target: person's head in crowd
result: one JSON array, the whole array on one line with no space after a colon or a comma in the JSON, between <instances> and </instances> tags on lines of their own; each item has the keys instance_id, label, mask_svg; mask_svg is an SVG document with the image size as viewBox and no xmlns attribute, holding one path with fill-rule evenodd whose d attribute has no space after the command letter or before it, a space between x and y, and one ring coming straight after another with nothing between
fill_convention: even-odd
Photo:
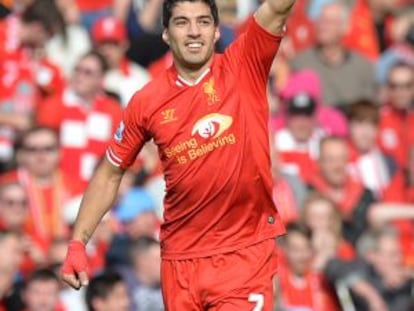
<instances>
[{"instance_id":1,"label":"person's head in crowd","mask_svg":"<svg viewBox=\"0 0 414 311\"><path fill-rule=\"evenodd\" d=\"M388 227L384 227L379 230L373 231L368 231L360 237L357 243L357 250L360 256L370 263L381 277L386 280L394 276L402 270L403 266L403 256L398 232L394 228Z\"/></svg>"},{"instance_id":2,"label":"person's head in crowd","mask_svg":"<svg viewBox=\"0 0 414 311\"><path fill-rule=\"evenodd\" d=\"M287 121L287 127L293 136L296 141L303 143L308 141L311 137L317 125L316 112L315 114L317 105L316 100L306 93L299 92L291 97L285 98Z\"/></svg>"},{"instance_id":3,"label":"person's head in crowd","mask_svg":"<svg viewBox=\"0 0 414 311\"><path fill-rule=\"evenodd\" d=\"M215 1L211 0L188 1L178 0L166 0L163 5L163 22L164 30L162 35L163 39L170 47L174 56L175 61L177 68L192 69L201 69L211 60L215 49L215 44L220 38L218 9ZM190 50L199 50L200 53L194 53ZM193 27L186 27L190 25Z\"/></svg>"},{"instance_id":4,"label":"person's head in crowd","mask_svg":"<svg viewBox=\"0 0 414 311\"><path fill-rule=\"evenodd\" d=\"M317 192L312 192L314 193L309 194L304 203L303 208L302 219L304 224L306 225L314 232L318 231L329 232L339 237L342 233L341 234L342 226L342 222L341 215L335 203L330 199Z\"/></svg>"},{"instance_id":5,"label":"person's head in crowd","mask_svg":"<svg viewBox=\"0 0 414 311\"><path fill-rule=\"evenodd\" d=\"M295 223L289 223L286 227L286 234L282 240L282 246L286 257L287 263L292 273L298 276L304 276L308 271L311 265L312 257L313 256L311 243L312 235L310 228L303 224L294 222Z\"/></svg>"},{"instance_id":6,"label":"person's head in crowd","mask_svg":"<svg viewBox=\"0 0 414 311\"><path fill-rule=\"evenodd\" d=\"M344 37L347 33L349 29L349 10L341 1L335 0L337 1L331 1L327 3L321 8L320 12L315 21L315 30L316 40L319 45L323 47L338 46L342 46L342 41Z\"/></svg>"},{"instance_id":7,"label":"person's head in crowd","mask_svg":"<svg viewBox=\"0 0 414 311\"><path fill-rule=\"evenodd\" d=\"M127 235L134 239L144 236L154 236L157 225L157 217L155 211L155 206L154 201L148 192L141 188L132 188L124 195L122 197L114 212L115 217L121 222Z\"/></svg>"},{"instance_id":8,"label":"person's head in crowd","mask_svg":"<svg viewBox=\"0 0 414 311\"><path fill-rule=\"evenodd\" d=\"M130 300L127 287L121 276L117 273L107 271L92 278L86 290L85 298L88 311L130 311Z\"/></svg>"},{"instance_id":9,"label":"person's head in crowd","mask_svg":"<svg viewBox=\"0 0 414 311\"><path fill-rule=\"evenodd\" d=\"M83 99L87 101L93 100L97 94L103 92L103 81L105 74L109 67L107 62L105 58L99 53L95 51L90 51L80 58L74 69L73 73L71 77L71 86L76 95Z\"/></svg>"},{"instance_id":10,"label":"person's head in crowd","mask_svg":"<svg viewBox=\"0 0 414 311\"><path fill-rule=\"evenodd\" d=\"M60 158L58 134L53 129L46 127L38 126L30 129L21 136L16 145L17 153L17 161L18 165L24 168L33 176L40 179L52 177L59 165Z\"/></svg>"},{"instance_id":11,"label":"person's head in crowd","mask_svg":"<svg viewBox=\"0 0 414 311\"><path fill-rule=\"evenodd\" d=\"M414 101L414 66L404 62L398 62L392 66L388 72L386 87L387 99L389 103L395 108L401 110L406 110L410 108Z\"/></svg>"},{"instance_id":12,"label":"person's head in crowd","mask_svg":"<svg viewBox=\"0 0 414 311\"><path fill-rule=\"evenodd\" d=\"M63 31L65 26L64 19L54 1L50 0L35 0L25 8L20 17L21 23L19 35L19 40L22 45L34 48L42 48L49 39L56 33Z\"/></svg>"},{"instance_id":13,"label":"person's head in crowd","mask_svg":"<svg viewBox=\"0 0 414 311\"><path fill-rule=\"evenodd\" d=\"M61 237L63 238L57 238L52 241L48 249L47 256L47 260L49 265L52 266L56 266L62 264L66 256L67 247L69 242L68 239Z\"/></svg>"},{"instance_id":14,"label":"person's head in crowd","mask_svg":"<svg viewBox=\"0 0 414 311\"><path fill-rule=\"evenodd\" d=\"M92 28L92 41L95 46L96 50L100 52L105 58L108 64L111 69L115 69L119 68L122 60L125 56L127 50L129 46L129 43L127 39L127 33L126 28L122 21L114 17L105 17L100 19L95 22Z\"/></svg>"},{"instance_id":15,"label":"person's head in crowd","mask_svg":"<svg viewBox=\"0 0 414 311\"><path fill-rule=\"evenodd\" d=\"M341 188L345 183L347 178L347 167L349 154L347 142L343 138L337 137L326 137L321 140L320 145L320 152L318 162L320 173L323 178L331 187L336 188Z\"/></svg>"},{"instance_id":16,"label":"person's head in crowd","mask_svg":"<svg viewBox=\"0 0 414 311\"><path fill-rule=\"evenodd\" d=\"M147 236L143 236L133 241L130 248L130 255L133 268L136 276L141 283L147 286L152 287L159 286L161 281L160 267L161 263L160 250L160 246L159 242L155 239L151 237Z\"/></svg>"},{"instance_id":17,"label":"person's head in crowd","mask_svg":"<svg viewBox=\"0 0 414 311\"><path fill-rule=\"evenodd\" d=\"M0 230L0 252L1 256L0 265L0 277L3 281L2 284L6 279L9 286L11 285L15 278L21 263L23 259L24 253L24 248L22 245L22 236L18 233L14 231L4 230ZM1 296L1 291L5 289L0 287L0 298Z\"/></svg>"},{"instance_id":18,"label":"person's head in crowd","mask_svg":"<svg viewBox=\"0 0 414 311\"><path fill-rule=\"evenodd\" d=\"M380 119L378 106L374 103L368 100L361 100L351 105L348 118L349 120L350 135L351 141L353 145L357 150L359 152L363 154L371 151L376 145L376 141L378 129L379 117Z\"/></svg>"},{"instance_id":19,"label":"person's head in crowd","mask_svg":"<svg viewBox=\"0 0 414 311\"><path fill-rule=\"evenodd\" d=\"M40 269L35 271L27 278L22 295L23 300L26 306L26 311L55 311L59 303L59 298L60 284L59 280L57 276L52 270L46 269Z\"/></svg>"},{"instance_id":20,"label":"person's head in crowd","mask_svg":"<svg viewBox=\"0 0 414 311\"><path fill-rule=\"evenodd\" d=\"M0 185L0 227L9 230L14 230L18 232L22 232L25 224L28 213L28 200L26 192L22 185L14 182L4 183Z\"/></svg>"}]
</instances>

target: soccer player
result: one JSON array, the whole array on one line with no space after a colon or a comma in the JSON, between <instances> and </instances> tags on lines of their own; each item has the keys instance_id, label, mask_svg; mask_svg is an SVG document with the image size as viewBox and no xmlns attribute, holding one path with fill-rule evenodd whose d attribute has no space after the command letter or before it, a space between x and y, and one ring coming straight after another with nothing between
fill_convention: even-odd
<instances>
[{"instance_id":1,"label":"soccer player","mask_svg":"<svg viewBox=\"0 0 414 311\"><path fill-rule=\"evenodd\" d=\"M221 311L260 310L271 311L273 306L272 278L277 268L274 237L284 232L279 215L272 201L272 182L270 167L266 86L269 69L280 45L284 26L295 0L265 0L244 33L221 55L214 54L214 44L219 38L217 6L213 0L166 0L163 7L164 27L163 38L170 45L174 58L174 65L134 95L124 113L123 120L108 149L106 159L98 168L84 196L62 271L62 278L75 289L88 284L87 274L88 270L85 247L99 221L112 204L123 173L132 163L145 142L152 139L158 146L166 181L165 213L160 235L162 260L161 268L162 286L166 310L214 310Z\"/></svg>"}]
</instances>

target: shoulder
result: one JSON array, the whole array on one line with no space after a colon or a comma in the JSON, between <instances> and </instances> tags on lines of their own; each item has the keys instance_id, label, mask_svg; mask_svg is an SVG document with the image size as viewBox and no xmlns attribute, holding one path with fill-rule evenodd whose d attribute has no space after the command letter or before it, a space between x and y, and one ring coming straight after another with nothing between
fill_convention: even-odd
<instances>
[{"instance_id":1,"label":"shoulder","mask_svg":"<svg viewBox=\"0 0 414 311\"><path fill-rule=\"evenodd\" d=\"M314 46L303 51L296 56L292 61L293 64L302 64L308 62L309 60L313 60L312 61L319 59L317 57L316 48L315 50Z\"/></svg>"},{"instance_id":2,"label":"shoulder","mask_svg":"<svg viewBox=\"0 0 414 311\"><path fill-rule=\"evenodd\" d=\"M135 92L129 102L127 107L132 108L138 108L143 109L146 111L156 110L164 98L168 97L172 89L168 76L168 71L166 70L165 72L160 74L155 78L149 82L139 90Z\"/></svg>"},{"instance_id":3,"label":"shoulder","mask_svg":"<svg viewBox=\"0 0 414 311\"><path fill-rule=\"evenodd\" d=\"M361 65L367 67L373 67L373 63L365 57L357 52L353 51L349 51L350 58L352 61L352 62L357 64L361 66Z\"/></svg>"}]
</instances>

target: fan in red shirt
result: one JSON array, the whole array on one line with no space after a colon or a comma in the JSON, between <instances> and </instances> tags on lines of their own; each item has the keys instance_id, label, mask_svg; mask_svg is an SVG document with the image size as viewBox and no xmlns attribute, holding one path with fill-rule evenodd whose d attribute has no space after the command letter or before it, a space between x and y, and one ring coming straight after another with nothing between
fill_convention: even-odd
<instances>
[{"instance_id":1,"label":"fan in red shirt","mask_svg":"<svg viewBox=\"0 0 414 311\"><path fill-rule=\"evenodd\" d=\"M101 55L95 52L89 52L80 59L73 73L70 85L65 88L64 92L41 103L37 112L37 120L39 124L47 126L59 131L62 155L61 162L61 169L72 175L76 182L80 183L85 188L99 159L104 155L107 145L120 121L122 112L119 103L104 94L102 87L103 80L107 67L105 60Z\"/></svg>"},{"instance_id":2,"label":"fan in red shirt","mask_svg":"<svg viewBox=\"0 0 414 311\"><path fill-rule=\"evenodd\" d=\"M16 135L19 131L27 129L31 123L31 118L39 99L58 91L63 87L63 79L59 69L48 61L44 56L44 46L47 40L52 36L55 31L63 28L63 18L52 1L35 1L22 12L21 16L12 15L0 22L0 141L0 164L9 161L13 155L13 142Z\"/></svg>"},{"instance_id":3,"label":"fan in red shirt","mask_svg":"<svg viewBox=\"0 0 414 311\"><path fill-rule=\"evenodd\" d=\"M386 102L381 110L379 126L379 143L380 147L385 154L393 157L397 163L399 168L403 169L407 169L410 155L410 146L414 146L414 112L411 105L414 101L414 70L413 66L406 63L397 63L388 71L387 83L385 87Z\"/></svg>"},{"instance_id":4,"label":"fan in red shirt","mask_svg":"<svg viewBox=\"0 0 414 311\"><path fill-rule=\"evenodd\" d=\"M164 26L163 39L171 46L175 65L136 93L127 107L121 124L107 152L107 158L98 168L84 197L62 272L64 279L75 288L87 283L85 245L101 217L109 209L124 171L131 165L145 142L152 139L158 146L167 185L164 219L161 229L163 291L166 310L273 310L273 288L271 280L277 269L274 237L282 233L283 229L279 215L272 201L272 179L270 171L269 139L267 125L269 116L266 92L268 73L279 46L284 25L294 0L267 0L261 5L248 29L221 55L214 54L214 44L219 38L217 8L214 1L166 0L164 4Z\"/></svg>"}]
</instances>

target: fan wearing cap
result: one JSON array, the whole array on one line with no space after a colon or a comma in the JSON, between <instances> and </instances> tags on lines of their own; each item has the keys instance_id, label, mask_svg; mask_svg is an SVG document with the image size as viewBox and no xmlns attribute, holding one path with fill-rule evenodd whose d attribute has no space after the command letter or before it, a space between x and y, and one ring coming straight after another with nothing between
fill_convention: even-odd
<instances>
[{"instance_id":1,"label":"fan wearing cap","mask_svg":"<svg viewBox=\"0 0 414 311\"><path fill-rule=\"evenodd\" d=\"M286 127L276 131L274 138L275 149L279 151L282 162L282 170L288 173L292 173L300 176L306 181L314 171L315 166L314 161L318 155L319 141L327 134L324 130L318 126L316 114L317 103L313 97L307 93L303 92L299 92L284 99L286 107Z\"/></svg>"},{"instance_id":2,"label":"fan wearing cap","mask_svg":"<svg viewBox=\"0 0 414 311\"><path fill-rule=\"evenodd\" d=\"M104 88L108 91L115 93L120 97L121 103L125 106L133 94L144 86L150 80L150 76L145 69L137 64L130 61L126 58L126 52L129 46L129 43L126 32L126 28L122 22L114 17L105 17L100 19L93 25L92 32L92 37L93 43L98 51L105 57L109 65L110 69L106 74L104 81Z\"/></svg>"}]
</instances>

